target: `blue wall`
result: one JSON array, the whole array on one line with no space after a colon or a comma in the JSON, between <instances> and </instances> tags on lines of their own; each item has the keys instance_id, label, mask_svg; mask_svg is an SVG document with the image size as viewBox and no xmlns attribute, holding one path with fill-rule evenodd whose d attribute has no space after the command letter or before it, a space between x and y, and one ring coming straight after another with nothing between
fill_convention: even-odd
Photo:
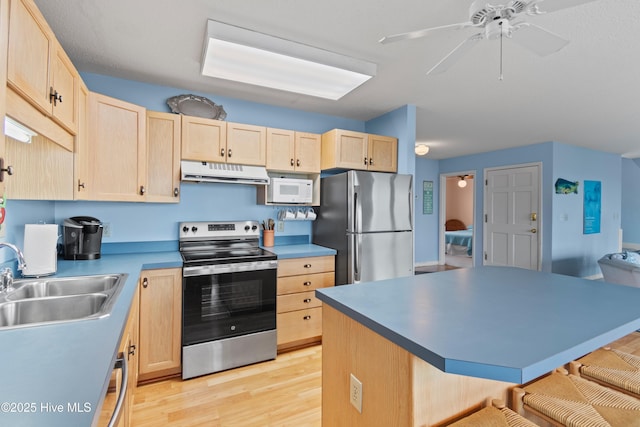
<instances>
[{"instance_id":1,"label":"blue wall","mask_svg":"<svg viewBox=\"0 0 640 427\"><path fill-rule=\"evenodd\" d=\"M637 190L640 183L640 159L622 159L622 198L621 221L623 232L623 241L625 245L640 249L640 192Z\"/></svg>"},{"instance_id":2,"label":"blue wall","mask_svg":"<svg viewBox=\"0 0 640 427\"><path fill-rule=\"evenodd\" d=\"M439 255L439 194L439 161L430 159L427 157L416 157L415 164L415 207L414 211L415 215L415 231L414 235L415 245L415 261L417 265L437 264ZM423 181L432 181L434 185L433 200L433 214L423 214Z\"/></svg>"}]
</instances>

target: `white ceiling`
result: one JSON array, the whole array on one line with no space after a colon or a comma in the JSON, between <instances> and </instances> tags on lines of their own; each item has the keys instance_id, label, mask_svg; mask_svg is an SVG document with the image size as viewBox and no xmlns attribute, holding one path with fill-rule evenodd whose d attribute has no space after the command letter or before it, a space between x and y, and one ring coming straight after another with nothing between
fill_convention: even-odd
<instances>
[{"instance_id":1,"label":"white ceiling","mask_svg":"<svg viewBox=\"0 0 640 427\"><path fill-rule=\"evenodd\" d=\"M528 17L529 21L572 41L558 53L541 58L507 39L504 44L504 81L499 81L499 41L483 41L444 74L426 76L426 72L461 41L475 32L471 29L432 33L429 37L383 45L377 42L383 36L430 27L467 21L470 0L332 0L312 1L292 0L35 0L78 70L97 73L211 94L229 97L362 120L370 119L409 103L417 106L417 140L431 145L430 158L439 159L549 141L555 141L640 158L640 0L599 0L545 15ZM378 75L340 100L332 101L218 80L200 75L201 56L208 18L378 63Z\"/></svg>"}]
</instances>

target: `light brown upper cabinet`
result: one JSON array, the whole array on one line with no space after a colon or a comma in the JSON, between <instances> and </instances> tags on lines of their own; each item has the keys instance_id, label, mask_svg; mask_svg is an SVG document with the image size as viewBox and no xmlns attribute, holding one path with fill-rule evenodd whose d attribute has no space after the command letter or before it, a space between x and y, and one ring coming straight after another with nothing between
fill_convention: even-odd
<instances>
[{"instance_id":1,"label":"light brown upper cabinet","mask_svg":"<svg viewBox=\"0 0 640 427\"><path fill-rule=\"evenodd\" d=\"M182 143L181 156L183 160L189 160L262 166L266 165L266 127L214 120L210 119L188 116L182 116Z\"/></svg>"},{"instance_id":2,"label":"light brown upper cabinet","mask_svg":"<svg viewBox=\"0 0 640 427\"><path fill-rule=\"evenodd\" d=\"M78 124L77 99L80 76L56 39L52 31L32 0L10 0L7 72L7 84L44 114L52 118L72 134L76 133Z\"/></svg>"},{"instance_id":3,"label":"light brown upper cabinet","mask_svg":"<svg viewBox=\"0 0 640 427\"><path fill-rule=\"evenodd\" d=\"M81 170L87 171L86 177L78 176L80 189L86 192L86 198L90 200L117 201L144 201L147 192L146 143L146 108L93 92L89 92L87 112L88 116L88 138L78 140L80 146L77 156L83 156L78 161Z\"/></svg>"},{"instance_id":4,"label":"light brown upper cabinet","mask_svg":"<svg viewBox=\"0 0 640 427\"><path fill-rule=\"evenodd\" d=\"M267 128L267 147L266 168L271 171L284 172L311 173L320 173L321 135L280 129Z\"/></svg>"},{"instance_id":5,"label":"light brown upper cabinet","mask_svg":"<svg viewBox=\"0 0 640 427\"><path fill-rule=\"evenodd\" d=\"M398 142L396 138L338 129L334 129L322 135L321 166L322 170L337 168L389 172L397 172L397 146Z\"/></svg>"},{"instance_id":6,"label":"light brown upper cabinet","mask_svg":"<svg viewBox=\"0 0 640 427\"><path fill-rule=\"evenodd\" d=\"M176 114L151 111L147 111L147 183L146 202L179 202L180 168L181 116Z\"/></svg>"}]
</instances>

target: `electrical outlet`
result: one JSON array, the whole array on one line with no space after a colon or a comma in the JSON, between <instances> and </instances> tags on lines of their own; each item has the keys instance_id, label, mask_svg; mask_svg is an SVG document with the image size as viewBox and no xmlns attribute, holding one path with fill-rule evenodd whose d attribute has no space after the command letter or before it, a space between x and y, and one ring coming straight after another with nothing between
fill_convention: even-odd
<instances>
[{"instance_id":1,"label":"electrical outlet","mask_svg":"<svg viewBox=\"0 0 640 427\"><path fill-rule=\"evenodd\" d=\"M102 223L103 229L103 237L111 237L111 232L112 232L110 223Z\"/></svg>"},{"instance_id":2,"label":"electrical outlet","mask_svg":"<svg viewBox=\"0 0 640 427\"><path fill-rule=\"evenodd\" d=\"M350 402L358 411L358 412L362 413L362 383L352 374L350 374Z\"/></svg>"},{"instance_id":3,"label":"electrical outlet","mask_svg":"<svg viewBox=\"0 0 640 427\"><path fill-rule=\"evenodd\" d=\"M277 224L277 231L280 232L284 232L284 221L278 221Z\"/></svg>"}]
</instances>

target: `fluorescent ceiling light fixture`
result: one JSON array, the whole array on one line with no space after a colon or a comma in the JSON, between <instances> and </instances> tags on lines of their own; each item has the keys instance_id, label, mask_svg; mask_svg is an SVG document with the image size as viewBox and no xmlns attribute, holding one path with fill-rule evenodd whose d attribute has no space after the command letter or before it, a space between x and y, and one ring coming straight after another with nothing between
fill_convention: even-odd
<instances>
[{"instance_id":1,"label":"fluorescent ceiling light fixture","mask_svg":"<svg viewBox=\"0 0 640 427\"><path fill-rule=\"evenodd\" d=\"M306 45L216 21L209 20L204 47L202 65L202 74L208 76L334 100L338 100L374 76L377 68L376 64L360 60Z\"/></svg>"},{"instance_id":2,"label":"fluorescent ceiling light fixture","mask_svg":"<svg viewBox=\"0 0 640 427\"><path fill-rule=\"evenodd\" d=\"M24 143L31 143L31 139L33 136L37 136L37 133L7 116L5 116L4 125L4 131L5 135Z\"/></svg>"}]
</instances>

